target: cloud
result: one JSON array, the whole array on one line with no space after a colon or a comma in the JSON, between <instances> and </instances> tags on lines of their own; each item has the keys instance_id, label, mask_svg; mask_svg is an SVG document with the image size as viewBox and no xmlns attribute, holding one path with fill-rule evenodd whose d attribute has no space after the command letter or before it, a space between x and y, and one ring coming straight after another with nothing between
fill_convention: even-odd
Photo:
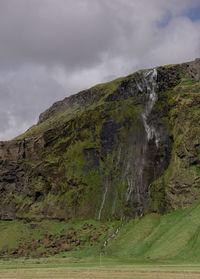
<instances>
[{"instance_id":1,"label":"cloud","mask_svg":"<svg viewBox=\"0 0 200 279\"><path fill-rule=\"evenodd\" d=\"M200 55L200 22L194 23L190 19L183 17L179 17L172 19L166 28L164 34L161 29L157 34L158 39L158 43L155 47L151 52L152 54L150 59L153 61L159 58L160 64L175 63L193 60Z\"/></svg>"},{"instance_id":2,"label":"cloud","mask_svg":"<svg viewBox=\"0 0 200 279\"><path fill-rule=\"evenodd\" d=\"M55 101L100 82L130 73L140 68L152 67L157 65L182 62L200 56L200 21L195 15L195 22L189 15L199 4L199 0L99 0L10 0L0 0L0 96L1 100L0 111L0 139L8 139L22 132L31 125L36 122L39 114Z\"/></svg>"},{"instance_id":3,"label":"cloud","mask_svg":"<svg viewBox=\"0 0 200 279\"><path fill-rule=\"evenodd\" d=\"M48 65L61 64L68 68L91 66L99 62L99 56L102 52L106 51L108 47L112 42L114 36L112 23L102 8L98 1L76 0L77 1L65 0L56 1L52 0L30 0L32 1L20 0L16 1L14 0L6 1L2 0L0 7L0 36L3 42L0 47L0 59L1 63L22 63L26 62L33 63L40 63Z\"/></svg>"},{"instance_id":4,"label":"cloud","mask_svg":"<svg viewBox=\"0 0 200 279\"><path fill-rule=\"evenodd\" d=\"M61 98L65 95L65 91L63 87L53 79L43 67L36 66L36 67L31 66L26 66L16 70L18 71L9 72L9 75L5 73L1 73L0 84L0 95L1 99L0 112L0 138L3 140L11 138L17 135L37 121L38 115L55 101L56 97Z\"/></svg>"}]
</instances>

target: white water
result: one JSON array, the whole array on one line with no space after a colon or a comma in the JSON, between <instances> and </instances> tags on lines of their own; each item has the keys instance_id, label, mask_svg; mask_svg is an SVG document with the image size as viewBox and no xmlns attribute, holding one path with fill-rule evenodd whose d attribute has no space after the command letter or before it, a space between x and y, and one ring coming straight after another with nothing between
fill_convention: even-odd
<instances>
[{"instance_id":1,"label":"white water","mask_svg":"<svg viewBox=\"0 0 200 279\"><path fill-rule=\"evenodd\" d=\"M135 156L134 163L134 168L132 160L125 162L125 170L123 175L124 187L127 180L128 185L126 195L126 201L128 202L134 194L137 202L142 205L143 203L141 197L146 190L147 185L143 178L143 174L146 163L146 158L144 154L146 154L146 150L148 147L147 142L153 139L158 149L160 141L160 137L159 133L154 125L149 120L151 113L157 101L158 97L156 92L157 90L157 72L156 68L146 72L140 76L142 78L136 82L139 91L143 93L145 97L145 106L141 116L146 134L146 139L143 145L138 145L138 148L134 152ZM106 183L102 198L101 204L99 210L97 219L100 221L102 216L102 212L105 205L107 193L108 193L108 183ZM117 158L117 164L119 164L121 157L122 150L119 147ZM116 204L116 200L117 196L116 195L113 201L112 214L114 213ZM143 216L142 208L135 212L137 216ZM115 236L115 232L114 234L104 243L106 243ZM117 229L116 233L118 233Z\"/></svg>"},{"instance_id":2,"label":"white water","mask_svg":"<svg viewBox=\"0 0 200 279\"><path fill-rule=\"evenodd\" d=\"M148 146L147 144L149 140L154 140L158 149L159 146L160 138L159 134L153 124L149 122L149 118L152 111L156 103L158 98L156 93L157 87L157 70L153 69L143 74L142 75L140 80L136 82L139 91L145 94L145 106L143 111L141 115L147 138L147 141L144 141L142 145L138 145L137 149L134 152L135 157L134 160L134 168L131 162L126 162L126 168L124 173L124 177L126 180L128 185L126 195L126 202L130 201L133 194L138 203L142 204L141 196L143 195L146 190L145 182L143 178L144 173L144 168L146 164L146 158L145 156ZM142 208L135 212L137 216L143 216Z\"/></svg>"},{"instance_id":3,"label":"white water","mask_svg":"<svg viewBox=\"0 0 200 279\"><path fill-rule=\"evenodd\" d=\"M101 216L102 212L105 202L106 197L108 190L108 183L106 183L104 192L103 197L100 208L98 216L98 220L100 221L101 220Z\"/></svg>"},{"instance_id":4,"label":"white water","mask_svg":"<svg viewBox=\"0 0 200 279\"><path fill-rule=\"evenodd\" d=\"M147 135L147 139L148 141L154 138L155 138L155 142L157 147L159 146L160 139L159 134L154 126L148 123L148 119L152 111L152 110L156 103L158 98L156 93L157 85L157 71L158 70L154 69L147 72L143 75L142 83L137 83L137 85L138 89L142 92L144 92L144 89L147 93L147 101L144 112L142 113L142 117L144 125L145 130Z\"/></svg>"},{"instance_id":5,"label":"white water","mask_svg":"<svg viewBox=\"0 0 200 279\"><path fill-rule=\"evenodd\" d=\"M108 182L106 182L105 187L105 189L103 195L101 204L98 215L97 220L101 220L102 211L104 207L105 203L108 190L109 184L108 186ZM117 166L120 162L122 150L121 147L119 147L117 157ZM116 202L117 198L117 191L115 197L116 198L114 198L111 212L112 212L113 215L115 211ZM114 160L114 153L111 160L112 164Z\"/></svg>"},{"instance_id":6,"label":"white water","mask_svg":"<svg viewBox=\"0 0 200 279\"><path fill-rule=\"evenodd\" d=\"M118 227L114 233L110 236L109 237L104 243L102 249L103 249L107 246L109 241L115 237L116 237L119 232L119 231L123 225L119 227Z\"/></svg>"}]
</instances>

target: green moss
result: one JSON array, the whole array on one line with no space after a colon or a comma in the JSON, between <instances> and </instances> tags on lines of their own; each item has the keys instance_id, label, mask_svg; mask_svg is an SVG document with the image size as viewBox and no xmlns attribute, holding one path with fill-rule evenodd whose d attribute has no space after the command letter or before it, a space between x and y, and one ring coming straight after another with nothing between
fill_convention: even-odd
<instances>
[{"instance_id":1,"label":"green moss","mask_svg":"<svg viewBox=\"0 0 200 279\"><path fill-rule=\"evenodd\" d=\"M28 200L27 209L24 202L17 197L13 200L19 210L20 216L35 216L58 215L64 218L71 218L75 216L86 216L98 218L105 193L105 200L102 210L102 219L121 218L126 214L130 215L131 207L141 207L136 204L130 206L125 202L128 185L124 175L126 168L124 162L132 162L132 158L135 154L132 145L133 138L140 138L143 132L144 126L141 116L144 106L144 94L138 91L136 81L141 79L141 74L148 70L143 70L128 76L106 83L97 85L90 89L92 93L91 98L88 102L87 90L74 96L76 101L64 111L62 106L53 116L39 125L33 127L18 138L25 139L27 157L23 162L23 166L30 177L27 188L33 200ZM171 66L157 68L161 76L165 74L169 77L162 80L159 85L161 89L158 93L158 101L155 107L156 118L161 119L163 128L168 129L173 142L170 164L162 176L151 184L151 207L153 211L163 213L165 210L187 206L187 198L181 193L178 198L170 193L179 191L173 187L181 187L186 182L193 187L190 194L194 197L198 194L198 188L194 181L198 181L198 173L190 168L191 160L195 161L198 156L198 150L193 152L193 147L197 145L198 137L191 127L193 126L198 131L199 116L198 97L199 83L186 77L185 69L181 66ZM108 139L102 132L108 123L107 131ZM7 204L14 198L12 196L5 200ZM36 150L37 155L30 154ZM193 135L188 140L188 134ZM40 197L37 201L37 193Z\"/></svg>"},{"instance_id":2,"label":"green moss","mask_svg":"<svg viewBox=\"0 0 200 279\"><path fill-rule=\"evenodd\" d=\"M158 212L163 212L163 207L167 210L181 208L185 208L196 200L200 193L197 186L200 179L198 167L194 166L189 168L191 159L198 160L199 150L195 147L198 141L199 123L200 119L198 101L199 82L190 79L184 78L177 86L170 91L161 93L168 96L169 114L169 118L164 118L170 130L170 134L173 139L173 144L169 166L160 179L152 184L152 190L151 201L152 209ZM164 106L163 102L159 102L158 108L162 112ZM190 184L188 191L183 188Z\"/></svg>"},{"instance_id":3,"label":"green moss","mask_svg":"<svg viewBox=\"0 0 200 279\"><path fill-rule=\"evenodd\" d=\"M92 220L83 220L77 218L67 222L43 220L39 222L34 222L28 223L20 221L14 221L10 222L2 221L0 223L0 252L1 254L4 250L3 257L7 257L26 256L30 257L38 255L42 256L51 255L55 255L54 251L58 251L63 255L70 257L74 254L74 255L83 257L89 255L98 255L101 248L106 239L113 233L120 224L120 222L109 222L103 223ZM63 237L72 234L74 239L69 245L71 251L65 252L61 249L59 243L64 243L70 240L63 240ZM16 254L12 254L12 248L15 248ZM44 244L50 243L48 248ZM76 245L77 240L79 244Z\"/></svg>"},{"instance_id":4,"label":"green moss","mask_svg":"<svg viewBox=\"0 0 200 279\"><path fill-rule=\"evenodd\" d=\"M166 195L165 193L166 183L164 180L164 176L162 176L162 177L153 182L151 186L151 197L150 210L154 212L163 213L166 211Z\"/></svg>"},{"instance_id":5,"label":"green moss","mask_svg":"<svg viewBox=\"0 0 200 279\"><path fill-rule=\"evenodd\" d=\"M190 167L192 168L191 169L195 170L195 171L199 176L200 174L200 167L199 167L195 165Z\"/></svg>"},{"instance_id":6,"label":"green moss","mask_svg":"<svg viewBox=\"0 0 200 279\"><path fill-rule=\"evenodd\" d=\"M182 80L180 84L178 85L181 86L191 86L196 84L197 82L194 80L186 78L182 78Z\"/></svg>"},{"instance_id":7,"label":"green moss","mask_svg":"<svg viewBox=\"0 0 200 279\"><path fill-rule=\"evenodd\" d=\"M191 117L195 119L195 118L199 112L197 109L191 108L190 111Z\"/></svg>"}]
</instances>

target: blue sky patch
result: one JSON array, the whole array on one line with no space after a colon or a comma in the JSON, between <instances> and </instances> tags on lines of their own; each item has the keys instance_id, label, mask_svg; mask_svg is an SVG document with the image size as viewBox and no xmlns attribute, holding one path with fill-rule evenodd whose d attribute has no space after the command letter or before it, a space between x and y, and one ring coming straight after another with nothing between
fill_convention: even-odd
<instances>
[{"instance_id":1,"label":"blue sky patch","mask_svg":"<svg viewBox=\"0 0 200 279\"><path fill-rule=\"evenodd\" d=\"M164 16L162 20L156 22L157 27L161 29L165 28L168 24L170 21L172 17L171 13L169 12L167 12L165 16Z\"/></svg>"},{"instance_id":2,"label":"blue sky patch","mask_svg":"<svg viewBox=\"0 0 200 279\"><path fill-rule=\"evenodd\" d=\"M198 20L200 20L200 3L197 7L190 9L189 8L189 12L188 10L184 15L190 18L190 20L192 20L194 22Z\"/></svg>"}]
</instances>

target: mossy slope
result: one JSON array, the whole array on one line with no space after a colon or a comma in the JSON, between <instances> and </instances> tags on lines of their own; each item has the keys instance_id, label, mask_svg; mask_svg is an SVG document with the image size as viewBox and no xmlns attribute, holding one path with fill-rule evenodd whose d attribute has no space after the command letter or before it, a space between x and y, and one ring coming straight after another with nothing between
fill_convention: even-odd
<instances>
[{"instance_id":1,"label":"mossy slope","mask_svg":"<svg viewBox=\"0 0 200 279\"><path fill-rule=\"evenodd\" d=\"M15 258L19 257L34 258L58 255L58 257L66 257L67 261L72 258L82 259L90 257L91 261L98 259L101 250L103 261L113 258L123 261L138 262L162 263L167 262L179 263L188 262L194 263L200 261L200 242L200 222L199 218L200 212L200 201L197 202L185 210L179 210L163 216L156 214L149 214L142 218L138 218L127 221L102 222L91 220L74 219L69 221L60 221L44 220L40 222L4 221L0 221L0 255L4 258L10 257ZM116 228L120 228L118 234L108 242L108 245L102 250L103 245L108 238L116 231Z\"/></svg>"},{"instance_id":2,"label":"mossy slope","mask_svg":"<svg viewBox=\"0 0 200 279\"><path fill-rule=\"evenodd\" d=\"M200 82L191 79L183 78L179 84L167 93L168 102L170 106L170 110L168 116L165 120L168 124L171 136L173 139L173 145L171 158L169 167L161 177L152 184L152 192L151 190L153 210L160 212L164 212L177 209L184 208L193 203L199 198L200 194L200 129L199 125L200 121Z\"/></svg>"},{"instance_id":3,"label":"mossy slope","mask_svg":"<svg viewBox=\"0 0 200 279\"><path fill-rule=\"evenodd\" d=\"M198 200L195 204L184 210L178 210L164 216L162 216L155 214L148 215L141 219L132 220L127 224L122 227L119 233L108 245L105 252L110 256L123 257L128 257L139 260L148 261L165 261L172 260L175 262L191 261L189 262L199 262L200 248L200 223L199 219L200 209L200 203Z\"/></svg>"},{"instance_id":4,"label":"mossy slope","mask_svg":"<svg viewBox=\"0 0 200 279\"><path fill-rule=\"evenodd\" d=\"M153 136L148 139L143 116L149 101L152 70L144 70L108 83L99 85L58 102L41 115L38 125L31 128L24 134L12 141L0 143L0 172L1 178L0 185L1 197L0 214L2 219L24 219L28 220L57 219L61 220L81 216L98 219L122 219L128 217L136 217L150 211L159 212L165 212L172 209L186 207L199 198L199 112L199 81L198 73L199 61L157 68L156 91L158 99L148 116L146 125L152 128ZM159 146L156 142L155 137L159 137Z\"/></svg>"}]
</instances>

